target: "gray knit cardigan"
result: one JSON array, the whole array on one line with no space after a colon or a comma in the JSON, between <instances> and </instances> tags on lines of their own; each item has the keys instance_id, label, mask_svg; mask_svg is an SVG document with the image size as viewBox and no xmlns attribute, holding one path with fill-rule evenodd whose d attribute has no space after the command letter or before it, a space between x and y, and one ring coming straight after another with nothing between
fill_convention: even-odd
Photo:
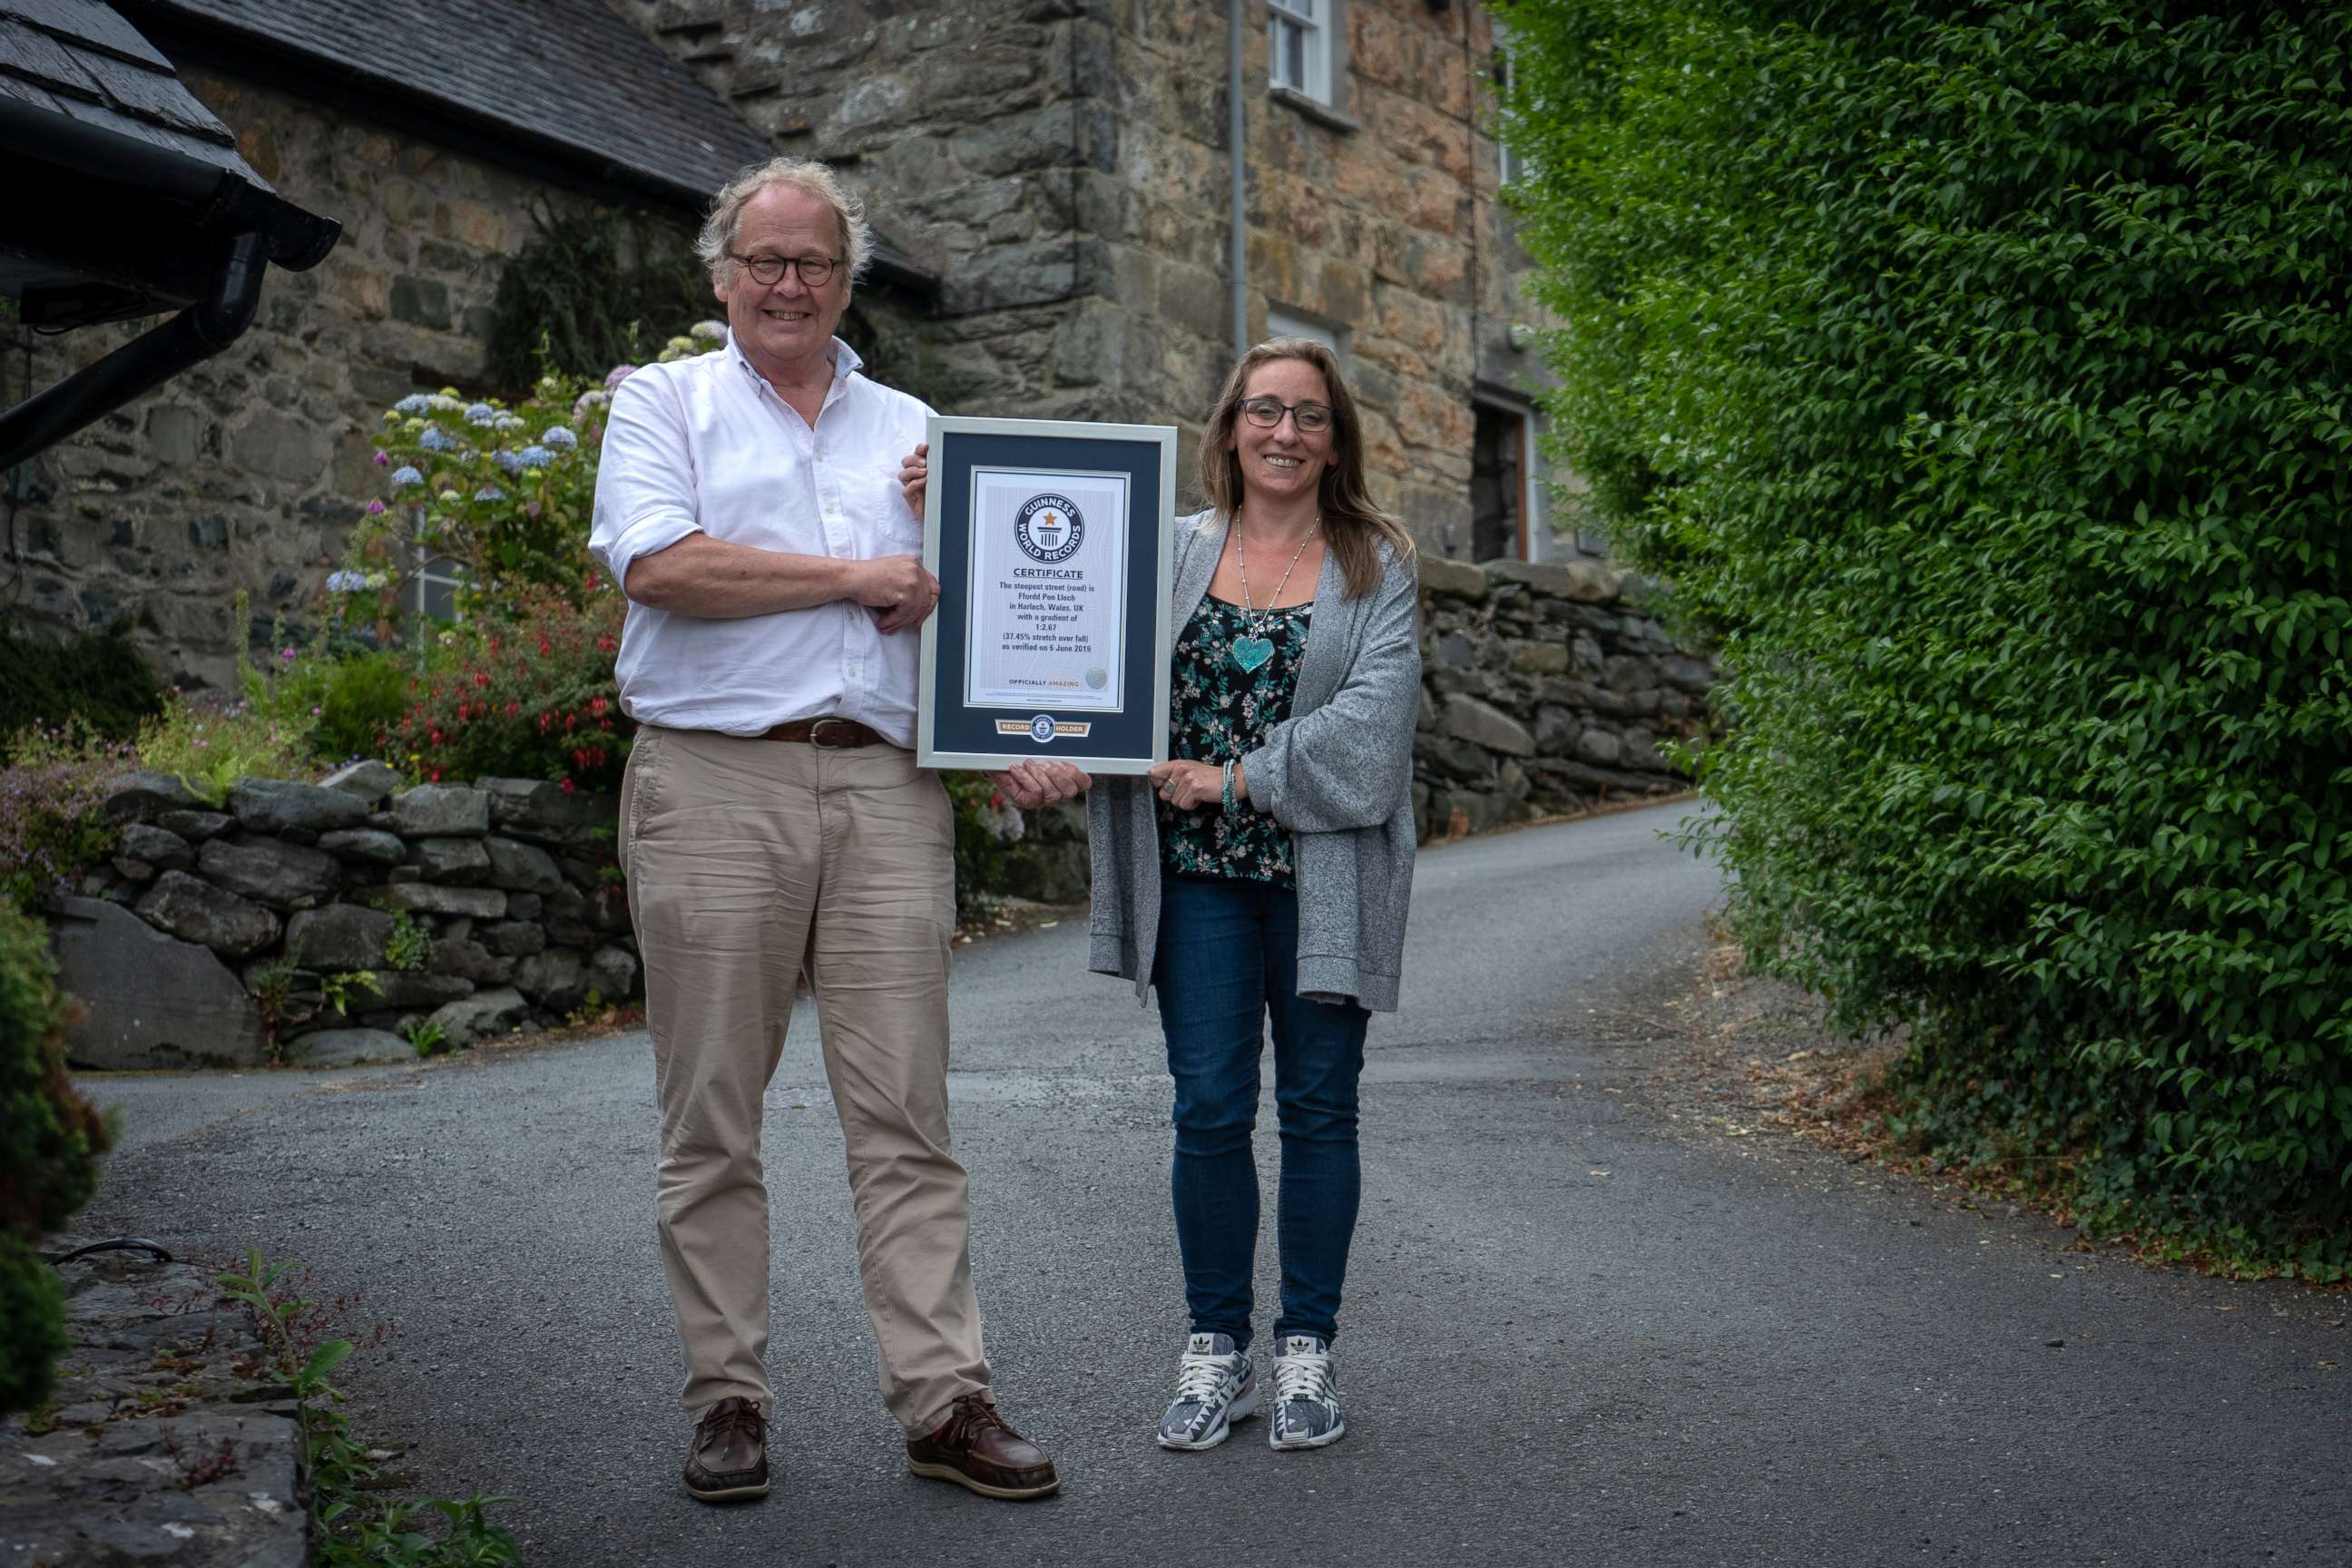
<instances>
[{"instance_id":1,"label":"gray knit cardigan","mask_svg":"<svg viewBox=\"0 0 2352 1568\"><path fill-rule=\"evenodd\" d=\"M1289 717L1242 760L1250 808L1270 816L1292 833L1299 921L1297 970L1301 995L1351 999L1370 1010L1393 1011L1396 1005L1416 838L1411 799L1412 748L1421 698L1421 660L1416 623L1419 576L1413 561L1382 546L1383 575L1376 587L1357 598L1343 598L1344 577L1327 552ZM1092 894L1089 969L1127 978L1148 998L1160 913L1161 864L1153 795L1141 776L1098 778L1089 802ZM1227 525L1212 510L1177 522L1170 626L1182 628L1202 603L1221 555Z\"/></svg>"}]
</instances>

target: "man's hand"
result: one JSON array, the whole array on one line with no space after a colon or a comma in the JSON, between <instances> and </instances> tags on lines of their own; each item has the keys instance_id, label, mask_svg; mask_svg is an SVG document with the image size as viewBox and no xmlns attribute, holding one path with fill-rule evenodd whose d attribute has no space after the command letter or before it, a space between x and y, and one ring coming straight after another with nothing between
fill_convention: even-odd
<instances>
[{"instance_id":1,"label":"man's hand","mask_svg":"<svg viewBox=\"0 0 2352 1568\"><path fill-rule=\"evenodd\" d=\"M1160 798L1183 810L1223 805L1223 773L1220 765L1175 759L1151 767L1147 775ZM1242 775L1236 767L1236 801L1242 798Z\"/></svg>"},{"instance_id":2,"label":"man's hand","mask_svg":"<svg viewBox=\"0 0 2352 1568\"><path fill-rule=\"evenodd\" d=\"M919 555L883 556L859 563L851 597L877 614L879 632L887 635L919 626L936 605L940 592L938 581L924 567Z\"/></svg>"},{"instance_id":3,"label":"man's hand","mask_svg":"<svg viewBox=\"0 0 2352 1568\"><path fill-rule=\"evenodd\" d=\"M919 518L924 512L928 477L928 443L919 443L912 452L902 460L899 477L902 492L910 510Z\"/></svg>"},{"instance_id":4,"label":"man's hand","mask_svg":"<svg viewBox=\"0 0 2352 1568\"><path fill-rule=\"evenodd\" d=\"M1066 762L1025 760L1014 763L1010 769L988 775L998 791L1013 805L1024 809L1035 809L1082 795L1090 787L1091 778L1086 772Z\"/></svg>"}]
</instances>

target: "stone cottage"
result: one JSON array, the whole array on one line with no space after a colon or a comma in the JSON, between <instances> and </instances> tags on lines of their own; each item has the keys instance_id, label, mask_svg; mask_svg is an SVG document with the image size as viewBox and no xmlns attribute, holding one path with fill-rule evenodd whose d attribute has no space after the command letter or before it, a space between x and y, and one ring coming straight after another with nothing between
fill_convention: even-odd
<instances>
[{"instance_id":1,"label":"stone cottage","mask_svg":"<svg viewBox=\"0 0 2352 1568\"><path fill-rule=\"evenodd\" d=\"M1434 554L1475 560L1574 551L1546 526L1520 253L1496 196L1504 156L1490 134L1496 27L1470 0L1239 0L1238 27L1222 5L1128 0L120 0L261 173L291 199L345 224L343 245L314 273L273 279L256 325L236 350L0 479L0 577L16 626L59 632L130 616L160 671L185 684L222 684L236 646L283 616L297 634L375 479L368 459L379 411L420 387L480 391L499 278L551 216L604 208L683 234L733 170L774 150L827 159L867 195L888 245L853 322L885 377L954 411L1179 423L1192 437L1240 342L1298 331L1331 342L1362 393L1374 489ZM132 328L41 338L10 326L0 393L10 399L107 352ZM253 620L229 624L241 588Z\"/></svg>"}]
</instances>

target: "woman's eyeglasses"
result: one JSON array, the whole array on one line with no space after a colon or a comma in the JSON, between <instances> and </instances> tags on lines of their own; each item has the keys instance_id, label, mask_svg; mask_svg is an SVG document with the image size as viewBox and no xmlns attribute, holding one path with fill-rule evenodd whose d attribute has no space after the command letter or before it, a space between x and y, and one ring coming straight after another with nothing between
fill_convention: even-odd
<instances>
[{"instance_id":1,"label":"woman's eyeglasses","mask_svg":"<svg viewBox=\"0 0 2352 1568\"><path fill-rule=\"evenodd\" d=\"M1305 435L1319 434L1331 428L1333 415L1328 405L1310 401L1286 405L1270 395L1245 399L1238 406L1253 426L1267 428L1278 427L1285 414L1290 414L1298 433Z\"/></svg>"}]
</instances>

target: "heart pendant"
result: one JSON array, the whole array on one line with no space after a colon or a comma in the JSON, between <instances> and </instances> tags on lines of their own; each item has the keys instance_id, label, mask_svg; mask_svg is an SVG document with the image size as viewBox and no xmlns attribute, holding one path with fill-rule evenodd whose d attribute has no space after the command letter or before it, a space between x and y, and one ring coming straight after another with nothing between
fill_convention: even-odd
<instances>
[{"instance_id":1,"label":"heart pendant","mask_svg":"<svg viewBox=\"0 0 2352 1568\"><path fill-rule=\"evenodd\" d=\"M1244 637L1234 640L1231 650L1234 661L1245 672L1252 672L1266 662L1273 655L1275 646L1271 640L1264 637Z\"/></svg>"}]
</instances>

